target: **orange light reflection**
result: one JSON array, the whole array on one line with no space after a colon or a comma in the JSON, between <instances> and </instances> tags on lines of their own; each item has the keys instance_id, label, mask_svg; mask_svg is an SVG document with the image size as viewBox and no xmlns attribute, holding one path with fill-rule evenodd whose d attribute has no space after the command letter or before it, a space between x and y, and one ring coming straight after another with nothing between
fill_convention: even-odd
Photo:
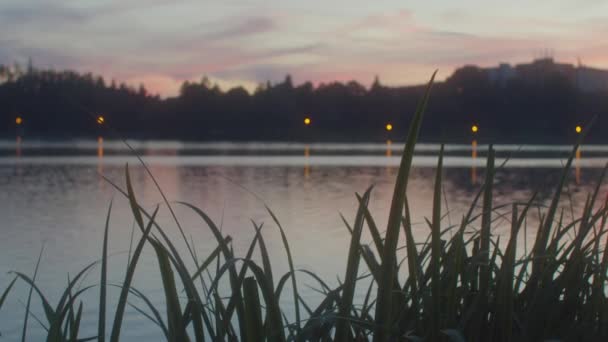
<instances>
[{"instance_id":1,"label":"orange light reflection","mask_svg":"<svg viewBox=\"0 0 608 342\"><path fill-rule=\"evenodd\" d=\"M471 174L471 184L473 185L477 184L477 173L476 168L477 148L477 141L473 140L471 145L472 149L472 153L471 155L472 159Z\"/></svg>"},{"instance_id":2,"label":"orange light reflection","mask_svg":"<svg viewBox=\"0 0 608 342\"><path fill-rule=\"evenodd\" d=\"M579 146L576 151L575 156L575 181L577 185L579 185L581 181L581 165L580 167L581 159L581 147Z\"/></svg>"}]
</instances>

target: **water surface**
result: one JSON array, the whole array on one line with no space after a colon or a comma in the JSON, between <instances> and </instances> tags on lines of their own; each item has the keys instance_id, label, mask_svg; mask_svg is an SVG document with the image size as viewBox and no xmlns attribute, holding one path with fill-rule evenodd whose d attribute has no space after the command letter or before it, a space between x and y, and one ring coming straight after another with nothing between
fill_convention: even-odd
<instances>
[{"instance_id":1,"label":"water surface","mask_svg":"<svg viewBox=\"0 0 608 342\"><path fill-rule=\"evenodd\" d=\"M340 217L340 213L352 223L357 208L355 192L363 193L369 185L374 185L370 207L379 226L385 226L402 147L399 143L371 144L336 144L131 142L132 150L120 141L93 141L50 142L19 140L0 142L0 214L2 218L0 246L0 290L12 279L7 271L18 270L31 275L39 252L44 245L43 256L37 281L54 304L68 279L89 263L100 258L104 224L109 204L113 201L109 241L111 282L120 283L123 277L133 228L133 219L127 202L101 175L122 187L125 183L125 166L128 162L138 201L151 212L162 201L162 197L134 154L140 154L169 200L189 202L204 210L232 238L237 255L244 255L254 232L252 221L262 225L276 275L287 271L285 255L277 228L263 206L265 202L278 217L288 236L296 266L314 271L332 284L343 274L349 235ZM546 201L552 195L563 165L572 148L568 146L531 146L497 145L498 164L508 161L496 174L495 205L527 200L536 189L540 191L540 202ZM445 227L457 223L483 181L487 146L474 142L469 145L447 145L444 165ZM408 190L417 238L424 239L429 231L423 219L431 215L433 183L439 145L423 144L418 146ZM608 159L608 146L582 146L577 153L563 205L569 215L580 210L586 195L596 185L601 169ZM212 235L199 217L184 206L173 203L180 224L193 242L201 260L215 247ZM22 283L8 299L0 314L0 330L7 341L18 340L28 289ZM161 308L163 297L154 256L146 249L136 275L134 285L147 294ZM133 310L128 310L123 331L124 340L158 340L159 329ZM94 334L97 324L96 306L97 289L93 290L83 297L87 304L83 323L84 335ZM161 204L159 222L177 242L181 237L166 207ZM43 329L32 318L30 340L41 339ZM301 289L305 298L314 302L318 295L304 284ZM99 268L95 268L83 283L96 284ZM508 222L498 221L497 235L507 230ZM33 301L34 313L42 317L38 300ZM606 198L606 188L602 187L601 198ZM186 256L184 243L177 243ZM302 284L314 283L302 278ZM289 308L289 298L285 297L285 305Z\"/></svg>"}]
</instances>

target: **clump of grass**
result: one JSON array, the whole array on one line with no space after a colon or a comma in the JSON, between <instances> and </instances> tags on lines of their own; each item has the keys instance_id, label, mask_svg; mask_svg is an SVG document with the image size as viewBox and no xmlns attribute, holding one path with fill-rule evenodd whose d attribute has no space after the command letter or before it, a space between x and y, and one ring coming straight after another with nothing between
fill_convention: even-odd
<instances>
[{"instance_id":1,"label":"clump of grass","mask_svg":"<svg viewBox=\"0 0 608 342\"><path fill-rule=\"evenodd\" d=\"M535 203L534 195L525 203L513 203L508 214L501 214L493 203L494 151L489 147L485 181L458 225L446 227L442 214L443 147L440 152L436 172L433 207L428 224L431 232L425 242L415 241L406 191L415 145L432 83L432 78L413 118L402 156L384 238L368 207L372 188L357 197L359 205L352 225L344 218L351 237L342 285L331 287L313 272L295 269L286 234L272 210L267 211L280 230L290 271L278 276L274 274L260 225L252 222L255 235L244 256L237 257L230 246L231 240L204 211L188 203L178 203L193 210L213 234L218 246L205 258L197 258L195 246L181 233L196 268L188 268L181 254L155 219L159 208L150 213L140 206L132 187L127 166L125 190L112 183L129 201L136 224L141 234L129 261L117 304L111 329L106 326L107 268L107 244L111 204L108 211L103 241L99 290L99 312L98 331L95 336L81 337L79 331L83 308L77 299L83 292L95 290L92 286L75 289L84 274L97 263L90 264L69 282L57 305L53 307L33 279L18 271L0 297L0 308L17 280L24 281L41 300L46 321L41 322L48 332L48 341L56 341L119 340L125 309L128 304L156 325L160 336L168 341L240 340L245 341L343 341L362 340L387 341L402 340L421 341L539 341L549 339L569 341L591 341L608 340L608 299L606 295L608 256L606 240L607 203L596 204L605 168L594 190L588 197L580 217L568 223L559 211L559 203L577 145L573 149L548 208ZM144 246L151 246L155 253L165 298L165 308L156 308L147 296L130 285ZM542 213L531 250L527 252L517 245L531 208ZM323 295L319 305L312 307L298 293L298 281L302 276L314 281ZM511 229L506 244L492 233L497 217L510 216ZM287 283L291 284L294 322L288 322L280 300ZM398 262L399 237L405 235L405 262ZM370 245L364 244L360 238L367 229L374 242ZM221 281L229 285L229 295L218 293ZM138 308L128 300L134 296L147 306ZM356 289L365 291L363 302L357 302ZM30 300L22 332L25 338ZM260 254L261 265L252 260L255 252ZM181 231L178 219L170 210ZM163 194L167 207L172 207Z\"/></svg>"}]
</instances>

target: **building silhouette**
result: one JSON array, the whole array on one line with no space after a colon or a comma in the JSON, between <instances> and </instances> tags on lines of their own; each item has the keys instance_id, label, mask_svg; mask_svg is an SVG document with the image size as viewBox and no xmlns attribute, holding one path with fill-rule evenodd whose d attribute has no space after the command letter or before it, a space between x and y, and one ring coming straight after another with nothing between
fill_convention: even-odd
<instances>
[{"instance_id":1,"label":"building silhouette","mask_svg":"<svg viewBox=\"0 0 608 342\"><path fill-rule=\"evenodd\" d=\"M512 66L507 63L501 63L497 67L483 68L490 82L499 84L504 86L509 80L519 79L528 83L538 85L542 85L550 81L556 76L564 77L570 82L575 85L577 89L583 92L595 92L608 91L608 70L588 67L580 64L576 65L564 63L557 63L550 57L533 60L531 63L519 64Z\"/></svg>"}]
</instances>

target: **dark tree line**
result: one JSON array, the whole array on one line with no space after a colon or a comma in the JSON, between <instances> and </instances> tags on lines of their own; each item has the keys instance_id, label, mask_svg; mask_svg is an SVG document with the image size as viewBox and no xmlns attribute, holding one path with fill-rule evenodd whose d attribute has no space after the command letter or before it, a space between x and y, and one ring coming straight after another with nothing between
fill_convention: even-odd
<instances>
[{"instance_id":1,"label":"dark tree line","mask_svg":"<svg viewBox=\"0 0 608 342\"><path fill-rule=\"evenodd\" d=\"M109 85L102 77L70 71L38 70L30 65L25 69L0 65L0 135L10 137L16 134L49 138L73 138L115 134L108 127L128 138L214 140L355 141L379 141L404 138L409 121L426 86L391 87L383 86L377 78L368 89L354 80L346 83L335 82L314 86L310 82L294 85L289 75L280 83L260 85L251 95L241 86L224 91L205 78L198 82L184 82L178 97L164 99L150 95L143 85L136 89L112 81ZM459 69L445 81L434 84L421 138L426 141L471 141L471 124L479 125L478 139L499 142L550 142L571 143L575 138L574 126L587 124L593 116L598 117L588 137L593 141L607 141L602 131L608 127L608 93L582 93L569 80L558 73L543 75L543 83L517 78L501 83L491 82L485 69L470 66ZM105 125L98 125L95 118L99 113L105 117ZM310 126L303 125L306 116L313 120ZM385 130L387 122L395 127L390 133ZM16 125L16 116L23 117L22 125Z\"/></svg>"}]
</instances>

